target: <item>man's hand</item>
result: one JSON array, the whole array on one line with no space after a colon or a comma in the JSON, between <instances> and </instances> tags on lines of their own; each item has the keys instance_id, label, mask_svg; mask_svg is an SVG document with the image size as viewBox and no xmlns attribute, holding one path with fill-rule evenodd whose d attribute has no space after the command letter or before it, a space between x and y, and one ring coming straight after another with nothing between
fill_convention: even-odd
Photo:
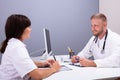
<instances>
[{"instance_id":1,"label":"man's hand","mask_svg":"<svg viewBox=\"0 0 120 80\"><path fill-rule=\"evenodd\" d=\"M72 64L73 63L75 63L79 62L80 57L78 56L73 56L71 59Z\"/></svg>"},{"instance_id":2,"label":"man's hand","mask_svg":"<svg viewBox=\"0 0 120 80\"><path fill-rule=\"evenodd\" d=\"M80 61L81 66L90 67L96 67L96 65L93 60L91 60L84 58L80 58L79 63Z\"/></svg>"}]
</instances>

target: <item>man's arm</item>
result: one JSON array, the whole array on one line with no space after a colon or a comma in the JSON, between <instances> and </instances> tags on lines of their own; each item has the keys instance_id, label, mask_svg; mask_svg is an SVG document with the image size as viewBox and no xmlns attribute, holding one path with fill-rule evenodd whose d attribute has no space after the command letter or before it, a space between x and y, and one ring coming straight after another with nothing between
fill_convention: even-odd
<instances>
[{"instance_id":1,"label":"man's arm","mask_svg":"<svg viewBox=\"0 0 120 80\"><path fill-rule=\"evenodd\" d=\"M92 60L91 60L84 58L80 58L79 63L80 61L81 66L90 67L96 67L96 63Z\"/></svg>"},{"instance_id":2,"label":"man's arm","mask_svg":"<svg viewBox=\"0 0 120 80\"><path fill-rule=\"evenodd\" d=\"M81 57L84 58L88 58L92 56L92 52L91 54L90 50L92 47L93 41L95 37L93 37L95 36L91 37L87 44L85 46L82 50L82 51L79 52L77 56L79 56L81 59Z\"/></svg>"}]
</instances>

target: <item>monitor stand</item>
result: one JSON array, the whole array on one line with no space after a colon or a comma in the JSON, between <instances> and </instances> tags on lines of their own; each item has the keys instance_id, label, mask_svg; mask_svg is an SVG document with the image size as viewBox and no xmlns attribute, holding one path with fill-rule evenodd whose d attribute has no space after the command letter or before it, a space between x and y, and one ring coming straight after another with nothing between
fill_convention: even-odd
<instances>
[{"instance_id":1,"label":"monitor stand","mask_svg":"<svg viewBox=\"0 0 120 80\"><path fill-rule=\"evenodd\" d=\"M46 60L52 55L52 51L49 53L48 54L45 50L45 54L44 52L40 58L40 60Z\"/></svg>"}]
</instances>

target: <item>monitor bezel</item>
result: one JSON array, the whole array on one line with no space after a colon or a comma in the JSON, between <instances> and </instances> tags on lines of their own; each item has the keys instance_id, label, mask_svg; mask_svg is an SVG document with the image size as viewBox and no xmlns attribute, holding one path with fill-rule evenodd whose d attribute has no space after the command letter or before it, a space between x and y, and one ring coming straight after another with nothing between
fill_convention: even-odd
<instances>
[{"instance_id":1,"label":"monitor bezel","mask_svg":"<svg viewBox=\"0 0 120 80\"><path fill-rule=\"evenodd\" d=\"M47 43L48 43L47 40L48 42L47 38L47 36L49 36L49 40L50 40L50 31L48 29L44 28L43 27L44 39L45 48L45 52L42 56L45 58L48 58L52 53L52 47L49 53L48 47L49 47ZM49 35L48 35L47 35L46 31L49 31ZM48 41L50 42L50 48L51 46L51 41Z\"/></svg>"}]
</instances>

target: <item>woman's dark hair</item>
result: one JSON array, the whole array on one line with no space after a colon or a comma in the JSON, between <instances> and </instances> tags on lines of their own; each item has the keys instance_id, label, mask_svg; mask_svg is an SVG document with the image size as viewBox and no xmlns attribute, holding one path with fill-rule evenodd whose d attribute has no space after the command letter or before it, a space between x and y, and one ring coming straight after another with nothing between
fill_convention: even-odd
<instances>
[{"instance_id":1,"label":"woman's dark hair","mask_svg":"<svg viewBox=\"0 0 120 80\"><path fill-rule=\"evenodd\" d=\"M1 53L4 53L5 50L8 42L10 40L8 39L15 38L20 39L24 31L27 27L30 27L31 23L28 17L27 17L23 15L18 14L14 14L14 15L9 16L6 22L5 29L5 34L6 38L3 42L1 47L0 50Z\"/></svg>"}]
</instances>

